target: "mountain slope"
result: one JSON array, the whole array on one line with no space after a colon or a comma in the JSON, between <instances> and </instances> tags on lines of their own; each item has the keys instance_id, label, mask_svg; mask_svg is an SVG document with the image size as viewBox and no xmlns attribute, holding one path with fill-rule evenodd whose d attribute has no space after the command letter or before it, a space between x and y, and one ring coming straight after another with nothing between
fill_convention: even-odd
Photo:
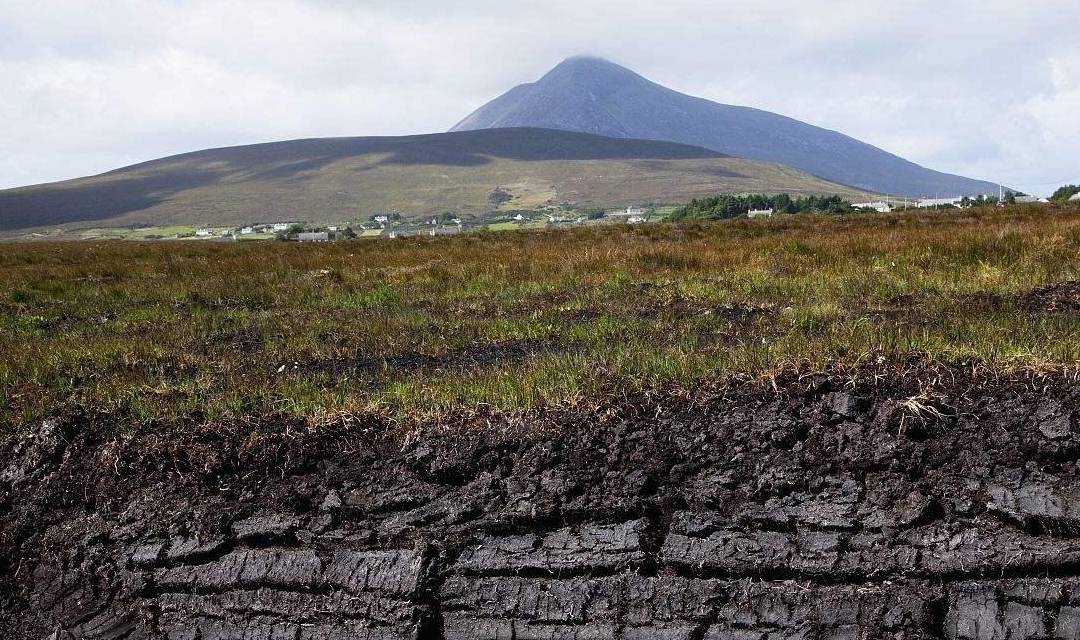
<instances>
[{"instance_id":1,"label":"mountain slope","mask_svg":"<svg viewBox=\"0 0 1080 640\"><path fill-rule=\"evenodd\" d=\"M930 170L845 135L762 110L721 104L682 94L652 82L616 64L594 58L583 57L567 59L535 83L521 85L486 104L451 129L457 131L507 127L537 127L586 132L607 136L671 141L705 147L735 156L781 163L833 181L876 192L913 196L936 195L973 195L998 191L994 184Z\"/></svg>"},{"instance_id":2,"label":"mountain slope","mask_svg":"<svg viewBox=\"0 0 1080 640\"><path fill-rule=\"evenodd\" d=\"M0 192L0 232L50 226L123 226L139 224L236 224L274 220L347 221L390 210L417 216L448 210L471 214L486 212L491 192L498 187L514 196L502 208L533 207L552 202L615 206L647 202L681 202L697 196L726 192L836 193L860 198L861 193L776 164L732 158L711 150L676 143L609 138L573 132L532 129L499 129L402 137L309 139L198 151L139 164L91 177Z\"/></svg>"}]
</instances>

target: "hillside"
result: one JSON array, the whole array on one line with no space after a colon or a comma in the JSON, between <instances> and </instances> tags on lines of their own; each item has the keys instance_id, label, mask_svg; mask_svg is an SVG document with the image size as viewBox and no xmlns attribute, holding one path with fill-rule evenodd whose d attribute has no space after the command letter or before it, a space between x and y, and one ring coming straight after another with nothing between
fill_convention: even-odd
<instances>
[{"instance_id":1,"label":"hillside","mask_svg":"<svg viewBox=\"0 0 1080 640\"><path fill-rule=\"evenodd\" d=\"M673 143L609 138L572 132L529 129L496 130L397 137L312 139L205 150L143 163L96 176L0 192L0 232L47 226L165 224L228 224L291 219L314 221L350 220L389 210L417 216L445 210L477 214L487 211L491 192L498 187L514 196L502 208L534 207L559 201L587 205L624 206L631 203L684 201L697 196L732 191L859 194L852 190L779 165L727 157L715 151Z\"/></svg>"},{"instance_id":2,"label":"hillside","mask_svg":"<svg viewBox=\"0 0 1080 640\"><path fill-rule=\"evenodd\" d=\"M460 131L504 127L537 127L578 131L607 136L671 141L700 146L735 156L785 164L832 181L880 193L912 196L947 195L973 195L998 192L998 185L931 170L845 135L762 110L722 104L682 94L652 82L616 64L593 58L570 58L559 65L537 82L517 86L469 115L451 130Z\"/></svg>"}]
</instances>

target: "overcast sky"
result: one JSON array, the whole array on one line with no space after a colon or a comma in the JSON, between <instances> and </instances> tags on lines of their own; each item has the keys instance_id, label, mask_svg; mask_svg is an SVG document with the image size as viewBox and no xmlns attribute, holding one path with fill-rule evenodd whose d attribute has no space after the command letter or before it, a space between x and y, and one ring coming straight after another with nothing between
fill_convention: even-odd
<instances>
[{"instance_id":1,"label":"overcast sky","mask_svg":"<svg viewBox=\"0 0 1080 640\"><path fill-rule=\"evenodd\" d=\"M93 0L0 0L0 188L91 174L174 153L210 147L312 136L391 135L444 131L482 103L520 82L534 80L565 57L582 53L604 56L672 89L722 102L763 108L843 132L930 167L1045 194L1063 182L1080 182L1080 3L1075 0L760 1L668 0L661 2L612 2L597 0L393 0Z\"/></svg>"}]
</instances>

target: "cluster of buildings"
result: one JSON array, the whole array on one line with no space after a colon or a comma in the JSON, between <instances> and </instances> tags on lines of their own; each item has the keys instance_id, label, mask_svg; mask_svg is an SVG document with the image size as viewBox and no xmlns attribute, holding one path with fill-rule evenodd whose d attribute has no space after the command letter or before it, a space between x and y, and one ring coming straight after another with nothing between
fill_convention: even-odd
<instances>
[{"instance_id":1,"label":"cluster of buildings","mask_svg":"<svg viewBox=\"0 0 1080 640\"><path fill-rule=\"evenodd\" d=\"M256 234L268 234L282 232L300 224L296 222L278 222L258 225L252 225L226 231L207 227L200 227L194 232L195 237L204 238L221 237Z\"/></svg>"},{"instance_id":2,"label":"cluster of buildings","mask_svg":"<svg viewBox=\"0 0 1080 640\"><path fill-rule=\"evenodd\" d=\"M957 196L942 198L926 198L911 200L904 199L898 200L887 199L883 200L852 203L853 207L859 209L868 209L880 212L887 213L899 208L903 209L915 207L920 208L955 207L960 208L974 204L975 200L967 196ZM1040 204L1049 202L1046 198L1024 195L1017 195L1013 198L1017 204Z\"/></svg>"},{"instance_id":3,"label":"cluster of buildings","mask_svg":"<svg viewBox=\"0 0 1080 640\"><path fill-rule=\"evenodd\" d=\"M883 213L887 213L892 211L892 206L890 202L884 201L868 201L870 202L853 203L852 206L857 209L868 209Z\"/></svg>"},{"instance_id":4,"label":"cluster of buildings","mask_svg":"<svg viewBox=\"0 0 1080 640\"><path fill-rule=\"evenodd\" d=\"M388 238L411 235L439 235L460 233L466 227L461 218L432 218L421 223L406 224L404 228L395 223L401 219L399 214L378 214L370 217L369 223L361 225L361 229L379 228L385 231ZM852 203L853 208L888 213L898 209L919 208L954 207L962 208L976 203L975 199L963 196L941 198L897 199L872 200ZM252 225L226 231L220 229L198 228L194 233L195 237L229 239L255 234L276 234L292 230L302 225L297 222L273 222L264 224ZM342 233L353 235L346 229L328 225L325 229L298 231L294 238L301 242L328 242L334 240ZM648 221L649 215L648 210L636 205L631 205L622 210L608 212L602 216L615 220L624 219L627 224L636 224ZM549 211L546 216L550 224L581 222L585 220L584 216L570 217ZM1016 195L1014 199L1017 204L1030 204L1047 203L1048 199L1025 195ZM775 213L773 208L763 209L752 209L747 213L748 218L772 218ZM516 222L529 222L531 218L520 212L506 219ZM1068 199L1073 202L1080 202L1080 192Z\"/></svg>"},{"instance_id":5,"label":"cluster of buildings","mask_svg":"<svg viewBox=\"0 0 1080 640\"><path fill-rule=\"evenodd\" d=\"M647 220L647 212L640 207L633 205L627 207L624 211L618 211L609 213L607 217L625 217L628 224L636 224L648 221Z\"/></svg>"},{"instance_id":6,"label":"cluster of buildings","mask_svg":"<svg viewBox=\"0 0 1080 640\"><path fill-rule=\"evenodd\" d=\"M378 214L370 217L369 223L361 225L361 229L383 229L390 238L411 235L439 235L461 233L466 226L460 217L438 217L419 223L407 224L403 227L397 224L401 214ZM852 203L853 208L888 213L898 209L950 207L962 208L977 203L975 199L964 196L942 198L896 199L873 200ZM301 225L296 222L272 222L225 231L199 227L194 233L195 237L228 239L254 234L277 234L295 229ZM294 238L301 242L330 242L344 232L350 235L348 230L334 226L329 226L324 229L299 231ZM649 215L648 210L636 205L631 205L622 210L608 212L602 216L615 220L624 219L627 224L636 224L648 221ZM569 217L550 211L545 214L550 224L581 222L585 220L585 216ZM747 213L748 218L772 218L775 213L774 208L762 209L752 209ZM1017 204L1030 204L1047 203L1048 199L1024 195L1016 195L1014 199ZM529 222L531 218L520 212L506 219L515 222ZM1068 199L1073 202L1080 202L1080 193Z\"/></svg>"},{"instance_id":7,"label":"cluster of buildings","mask_svg":"<svg viewBox=\"0 0 1080 640\"><path fill-rule=\"evenodd\" d=\"M300 223L294 222L278 222L276 223L271 223L255 226L246 226L239 229L238 233L242 235L246 235L258 233L276 233L286 231Z\"/></svg>"},{"instance_id":8,"label":"cluster of buildings","mask_svg":"<svg viewBox=\"0 0 1080 640\"><path fill-rule=\"evenodd\" d=\"M359 230L380 230L383 236L391 238L418 235L434 236L461 233L469 225L459 217L446 214L418 222L404 221L398 213L372 214L367 222L360 224ZM347 229L331 226L313 229L303 229L303 223L289 221L250 225L227 230L223 229L199 228L194 235L201 238L236 239L250 235L268 235L290 232L290 238L302 242L331 242ZM607 213L603 216L617 220L621 218L631 225L649 221L649 212L640 206L632 205L622 210ZM587 219L585 215L565 215L559 211L552 210L547 212L537 212L551 224L581 223ZM514 222L528 222L535 219L524 212L519 212L505 219Z\"/></svg>"},{"instance_id":9,"label":"cluster of buildings","mask_svg":"<svg viewBox=\"0 0 1080 640\"><path fill-rule=\"evenodd\" d=\"M585 215L566 215L557 211L549 211L537 217L530 217L520 212L507 219L514 222L527 222L545 217L549 224L559 224L582 223L591 218ZM604 213L601 217L625 222L631 224L636 224L648 221L648 211L638 206L632 205L623 209Z\"/></svg>"},{"instance_id":10,"label":"cluster of buildings","mask_svg":"<svg viewBox=\"0 0 1080 640\"><path fill-rule=\"evenodd\" d=\"M229 240L247 236L257 235L266 236L299 229L295 235L296 239L302 242L327 242L333 240L337 235L342 233L349 234L349 229L331 225L324 229L310 230L304 230L301 222L276 222L263 224L243 226L239 228L229 229L202 227L196 229L193 235L197 238Z\"/></svg>"},{"instance_id":11,"label":"cluster of buildings","mask_svg":"<svg viewBox=\"0 0 1080 640\"><path fill-rule=\"evenodd\" d=\"M852 207L858 209L871 210L883 213L889 213L895 209L918 208L929 208L951 206L959 207L966 198L960 196L945 198L930 198L910 200L904 199L898 200L886 199L852 203Z\"/></svg>"}]
</instances>

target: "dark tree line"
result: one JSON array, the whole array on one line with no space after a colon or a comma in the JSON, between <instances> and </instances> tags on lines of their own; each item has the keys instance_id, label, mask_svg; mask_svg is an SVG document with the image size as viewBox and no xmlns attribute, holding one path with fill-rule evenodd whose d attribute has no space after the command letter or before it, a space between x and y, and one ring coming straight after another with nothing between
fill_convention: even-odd
<instances>
[{"instance_id":1,"label":"dark tree line","mask_svg":"<svg viewBox=\"0 0 1080 640\"><path fill-rule=\"evenodd\" d=\"M988 196L979 194L979 196L973 197L964 196L959 203L961 208L974 207L979 207L987 205L996 205L999 201L998 197L992 195ZM1009 195L1012 195L1013 203L1015 203L1015 194L1009 191L1006 195L1006 202Z\"/></svg>"},{"instance_id":2,"label":"dark tree line","mask_svg":"<svg viewBox=\"0 0 1080 640\"><path fill-rule=\"evenodd\" d=\"M1067 201L1074 195L1080 192L1080 185L1065 185L1056 190L1053 194L1050 199L1054 201Z\"/></svg>"},{"instance_id":3,"label":"dark tree line","mask_svg":"<svg viewBox=\"0 0 1080 640\"><path fill-rule=\"evenodd\" d=\"M745 216L751 210L773 209L777 213L793 214L814 212L833 213L846 213L855 211L850 203L837 196L813 196L794 198L787 194L771 195L753 194L755 195L722 195L701 199L695 199L686 205L678 209L671 215L671 219L724 219Z\"/></svg>"}]
</instances>

